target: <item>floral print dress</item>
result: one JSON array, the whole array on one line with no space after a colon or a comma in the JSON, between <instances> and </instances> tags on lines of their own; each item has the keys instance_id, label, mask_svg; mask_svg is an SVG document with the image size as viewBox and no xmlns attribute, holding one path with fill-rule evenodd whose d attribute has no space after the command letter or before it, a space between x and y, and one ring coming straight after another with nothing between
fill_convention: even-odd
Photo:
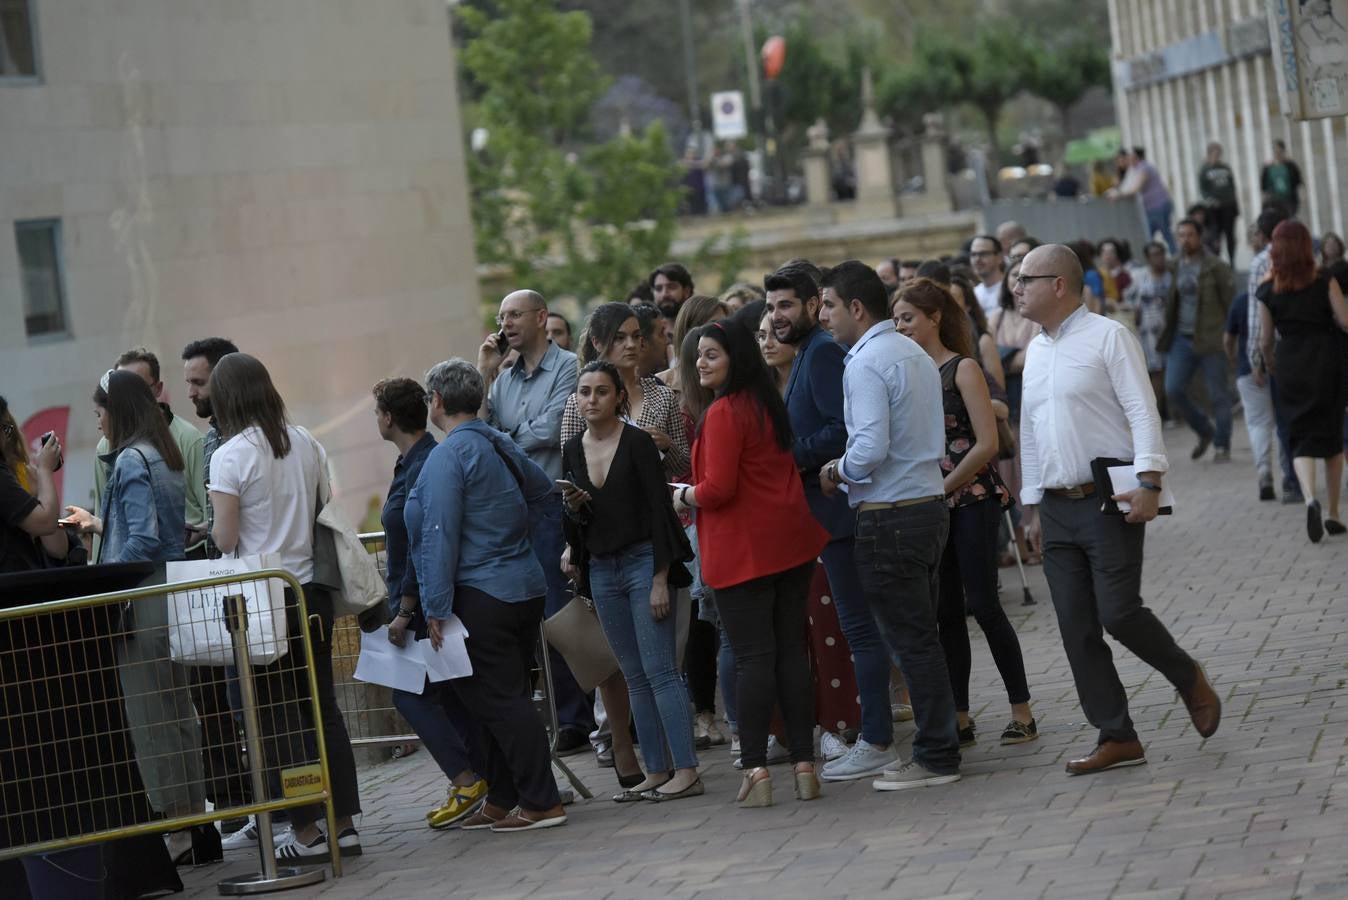
<instances>
[{"instance_id":1,"label":"floral print dress","mask_svg":"<svg viewBox=\"0 0 1348 900\"><path fill-rule=\"evenodd\" d=\"M943 475L947 475L958 467L975 443L975 435L968 411L955 380L956 372L961 361L968 357L956 356L940 367L945 415L946 453L939 462ZM994 461L989 462L972 480L947 497L947 505L952 508L970 505L994 497L1004 509L1012 504L1012 497L997 469Z\"/></svg>"}]
</instances>

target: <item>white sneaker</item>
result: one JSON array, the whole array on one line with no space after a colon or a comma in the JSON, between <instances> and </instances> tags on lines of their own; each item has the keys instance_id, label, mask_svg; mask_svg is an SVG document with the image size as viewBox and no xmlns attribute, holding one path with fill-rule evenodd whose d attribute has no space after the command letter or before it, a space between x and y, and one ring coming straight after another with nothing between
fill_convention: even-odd
<instances>
[{"instance_id":1,"label":"white sneaker","mask_svg":"<svg viewBox=\"0 0 1348 900\"><path fill-rule=\"evenodd\" d=\"M847 755L849 751L848 746L844 740L836 734L832 732L825 731L822 735L820 741L820 752L825 761L830 763Z\"/></svg>"},{"instance_id":2,"label":"white sneaker","mask_svg":"<svg viewBox=\"0 0 1348 900\"><path fill-rule=\"evenodd\" d=\"M222 849L226 851L255 849L258 843L258 832L256 819L252 817L248 825L229 835L222 838ZM273 821L272 828L274 844L278 844L285 839L291 828L288 823L280 823Z\"/></svg>"},{"instance_id":3,"label":"white sneaker","mask_svg":"<svg viewBox=\"0 0 1348 900\"><path fill-rule=\"evenodd\" d=\"M897 755L893 748L883 749L870 744L862 739L858 739L853 747L842 757L824 765L820 773L821 779L827 781L847 781L882 775L888 767L896 763Z\"/></svg>"},{"instance_id":4,"label":"white sneaker","mask_svg":"<svg viewBox=\"0 0 1348 900\"><path fill-rule=\"evenodd\" d=\"M790 756L789 750L776 740L776 736L769 734L766 755L766 765L772 765L787 761ZM742 757L734 759L733 767L737 769L743 769Z\"/></svg>"},{"instance_id":5,"label":"white sneaker","mask_svg":"<svg viewBox=\"0 0 1348 900\"><path fill-rule=\"evenodd\" d=\"M730 744L730 751L731 755L737 758L741 752L741 746L739 734L732 734Z\"/></svg>"},{"instance_id":6,"label":"white sneaker","mask_svg":"<svg viewBox=\"0 0 1348 900\"><path fill-rule=\"evenodd\" d=\"M961 774L939 775L928 770L913 759L895 768L887 769L871 783L875 791L896 791L947 784L960 780Z\"/></svg>"}]
</instances>

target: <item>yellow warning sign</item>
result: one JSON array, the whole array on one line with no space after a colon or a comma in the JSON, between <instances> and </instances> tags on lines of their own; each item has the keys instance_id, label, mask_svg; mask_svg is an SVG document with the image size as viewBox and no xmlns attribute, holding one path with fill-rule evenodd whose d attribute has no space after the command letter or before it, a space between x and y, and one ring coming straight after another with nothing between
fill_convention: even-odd
<instances>
[{"instance_id":1,"label":"yellow warning sign","mask_svg":"<svg viewBox=\"0 0 1348 900\"><path fill-rule=\"evenodd\" d=\"M285 798L290 798L322 793L324 789L321 767L316 764L281 770L282 791Z\"/></svg>"}]
</instances>

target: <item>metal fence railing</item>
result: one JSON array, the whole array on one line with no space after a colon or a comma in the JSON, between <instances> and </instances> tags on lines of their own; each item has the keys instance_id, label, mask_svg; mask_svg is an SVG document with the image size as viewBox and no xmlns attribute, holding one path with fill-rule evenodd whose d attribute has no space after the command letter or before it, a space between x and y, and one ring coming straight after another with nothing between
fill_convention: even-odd
<instances>
[{"instance_id":1,"label":"metal fence railing","mask_svg":"<svg viewBox=\"0 0 1348 900\"><path fill-rule=\"evenodd\" d=\"M220 881L221 893L256 893L323 881L324 869L278 868L271 839L270 813L321 803L329 835L336 833L310 634L311 621L301 587L289 572L269 568L260 572L163 584L0 609L0 860L54 853L109 841L170 832L247 815L257 816L261 871ZM200 695L229 696L212 715L199 714ZM335 839L329 861L336 876L342 873Z\"/></svg>"}]
</instances>

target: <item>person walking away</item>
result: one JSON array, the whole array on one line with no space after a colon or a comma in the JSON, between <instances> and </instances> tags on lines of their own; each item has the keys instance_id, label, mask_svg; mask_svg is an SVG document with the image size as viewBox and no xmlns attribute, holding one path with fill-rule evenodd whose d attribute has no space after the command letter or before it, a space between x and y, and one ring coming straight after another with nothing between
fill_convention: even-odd
<instances>
[{"instance_id":1,"label":"person walking away","mask_svg":"<svg viewBox=\"0 0 1348 900\"><path fill-rule=\"evenodd\" d=\"M426 395L422 386L409 378L384 379L372 387L377 428L381 438L394 444L400 450L381 516L385 542L385 579L388 592L388 640L395 646L427 639L428 630L420 602L420 589L404 517L407 497L437 441L428 433ZM395 689L391 692L393 703L422 741L449 781L445 801L426 812L426 820L431 829L447 829L477 812L485 801L488 785L477 773L483 766L476 725L447 681L431 682L427 678L420 693Z\"/></svg>"},{"instance_id":2,"label":"person walking away","mask_svg":"<svg viewBox=\"0 0 1348 900\"><path fill-rule=\"evenodd\" d=\"M556 501L555 486L546 473L513 439L476 418L486 392L480 373L463 359L450 359L430 368L425 379L431 421L446 436L430 453L409 495L404 513L431 646L440 651L449 615L457 616L469 634L465 645L474 674L449 682L460 700L482 729L488 794L482 808L459 824L461 829L511 833L561 826L568 821L551 768L548 737L532 701L531 670L537 650L547 584L535 550L530 545L530 521L542 505ZM561 552L551 563L559 567Z\"/></svg>"},{"instance_id":3,"label":"person walking away","mask_svg":"<svg viewBox=\"0 0 1348 900\"><path fill-rule=\"evenodd\" d=\"M1301 187L1304 183L1301 171L1297 163L1288 156L1285 142L1279 139L1273 141L1273 157L1262 167L1260 175L1260 187L1265 204L1275 204L1281 208L1289 218L1295 218L1299 211Z\"/></svg>"},{"instance_id":4,"label":"person walking away","mask_svg":"<svg viewBox=\"0 0 1348 900\"><path fill-rule=\"evenodd\" d=\"M1248 349L1248 334L1247 295L1243 291L1232 304L1228 315L1224 344L1228 360L1236 369L1238 390L1241 398L1245 427L1249 438L1258 481L1258 497L1262 502L1276 499L1273 477L1272 453L1276 430L1273 403L1267 380L1256 382L1252 369ZM1248 236L1252 247L1257 252L1261 247L1257 225L1251 225Z\"/></svg>"},{"instance_id":5,"label":"person walking away","mask_svg":"<svg viewBox=\"0 0 1348 900\"><path fill-rule=\"evenodd\" d=\"M912 340L898 333L889 315L888 296L874 271L853 259L828 270L821 282L821 323L840 343L851 347L845 358L843 386L847 442L844 454L824 464L818 476L823 494L830 497L845 483L849 505L855 510L856 563L860 584L882 636L909 689L916 728L911 760L887 767L872 783L873 790L894 791L952 783L961 777L955 703L936 618L939 601L939 566L949 524L939 460L944 454L944 423L939 372L929 356Z\"/></svg>"},{"instance_id":6,"label":"person walking away","mask_svg":"<svg viewBox=\"0 0 1348 900\"><path fill-rule=\"evenodd\" d=\"M941 559L938 624L954 696L961 747L976 742L976 725L969 712L969 681L972 663L966 615L971 612L983 633L1008 693L1012 717L1000 736L1004 746L1038 739L1019 639L999 600L997 586L998 530L1003 511L1012 500L995 467L998 450L997 424L986 375L974 356L966 318L951 295L932 282L921 280L902 290L894 308L899 333L916 342L937 364L942 384L946 452L940 461L946 502L950 512L950 528Z\"/></svg>"},{"instance_id":7,"label":"person walking away","mask_svg":"<svg viewBox=\"0 0 1348 900\"><path fill-rule=\"evenodd\" d=\"M695 510L703 581L711 587L735 657L737 677L737 704L744 776L736 801L747 807L772 805L772 785L767 763L769 725L775 704L780 707L792 762L796 797L808 801L820 796L814 763L812 695L806 645L806 597L816 558L828 540L827 532L811 517L792 452L789 415L748 327L728 318L698 330L698 382L716 397L700 420L693 448L693 484L675 492L676 509ZM763 532L764 523L772 523L770 535Z\"/></svg>"},{"instance_id":8,"label":"person walking away","mask_svg":"<svg viewBox=\"0 0 1348 900\"><path fill-rule=\"evenodd\" d=\"M646 779L613 797L618 803L643 799L657 802L701 795L705 791L698 774L689 701L678 674L671 582L675 569L687 580L683 565L693 554L672 507L667 477L653 438L647 431L624 421L628 396L624 377L612 363L595 359L582 368L575 399L587 428L569 439L563 451L568 552L564 564L576 570L575 580L588 582L603 631L622 668L646 766Z\"/></svg>"},{"instance_id":9,"label":"person walking away","mask_svg":"<svg viewBox=\"0 0 1348 900\"><path fill-rule=\"evenodd\" d=\"M548 311L546 300L533 290L517 290L503 297L496 320L500 331L487 337L479 349L477 366L487 390L483 419L493 427L509 435L554 481L561 478L562 419L567 400L575 391L577 367L576 355L549 341L546 330ZM591 699L580 688L562 656L554 649L549 652L559 726L555 749L561 756L579 752L589 745L588 735L594 727ZM531 543L547 581L545 616L556 614L569 602L567 583L557 564L564 549L561 494L556 492L552 500L541 504L532 525ZM515 363L499 373L502 354L508 350L519 354Z\"/></svg>"},{"instance_id":10,"label":"person walking away","mask_svg":"<svg viewBox=\"0 0 1348 900\"><path fill-rule=\"evenodd\" d=\"M1121 323L1088 312L1081 302L1082 277L1076 255L1062 245L1046 245L1027 255L1014 290L1024 315L1044 328L1031 344L1026 365L1021 449L1028 536L1043 545L1044 566L1068 661L1086 717L1099 733L1094 751L1065 765L1068 774L1081 775L1145 763L1145 752L1129 715L1127 695L1102 634L1107 633L1175 685L1201 738L1210 737L1220 725L1221 702L1199 664L1178 646L1166 628L1144 604L1140 594L1146 523L1156 517L1162 479L1168 468L1158 415L1138 343ZM1112 498L1131 504L1126 517L1103 514L1091 468L1092 460L1103 457L1133 460L1138 485Z\"/></svg>"},{"instance_id":11,"label":"person walking away","mask_svg":"<svg viewBox=\"0 0 1348 900\"><path fill-rule=\"evenodd\" d=\"M791 450L801 475L807 502L815 519L831 536L821 555L839 622L851 653L861 708L861 727L856 743L844 756L825 764L820 776L827 781L845 781L877 776L896 761L889 695L889 660L878 626L859 579L856 560L855 517L842 494L825 497L817 474L824 464L843 455L847 445L844 392L845 349L819 325L820 293L812 273L802 267L784 268L764 279L775 338L796 348L796 359L785 387L785 400L794 436Z\"/></svg>"},{"instance_id":12,"label":"person walking away","mask_svg":"<svg viewBox=\"0 0 1348 900\"><path fill-rule=\"evenodd\" d=\"M1305 226L1294 220L1281 223L1273 232L1271 273L1259 289L1263 360L1274 362L1269 372L1276 376L1276 390L1289 418L1289 437L1294 466L1307 509L1307 534L1312 543L1318 543L1326 532L1337 536L1345 533L1339 507L1344 457L1344 414L1348 399L1348 304L1337 281L1316 268L1310 234ZM1324 462L1329 517L1324 517L1316 493L1315 460ZM1274 329L1279 337L1274 348Z\"/></svg>"},{"instance_id":13,"label":"person walking away","mask_svg":"<svg viewBox=\"0 0 1348 900\"><path fill-rule=\"evenodd\" d=\"M1228 386L1227 362L1222 343L1228 309L1234 296L1233 276L1230 267L1218 258L1207 254L1202 246L1200 229L1192 219L1184 219L1176 228L1182 251L1171 267L1174 283L1167 301L1165 327L1157 341L1157 351L1167 354L1165 383L1168 407L1186 420L1200 440L1190 455L1192 459L1199 459L1215 444L1214 461L1221 462L1230 460L1232 421L1232 404ZM1212 407L1212 419L1188 397L1189 384L1200 369L1203 373L1209 401Z\"/></svg>"}]
</instances>

